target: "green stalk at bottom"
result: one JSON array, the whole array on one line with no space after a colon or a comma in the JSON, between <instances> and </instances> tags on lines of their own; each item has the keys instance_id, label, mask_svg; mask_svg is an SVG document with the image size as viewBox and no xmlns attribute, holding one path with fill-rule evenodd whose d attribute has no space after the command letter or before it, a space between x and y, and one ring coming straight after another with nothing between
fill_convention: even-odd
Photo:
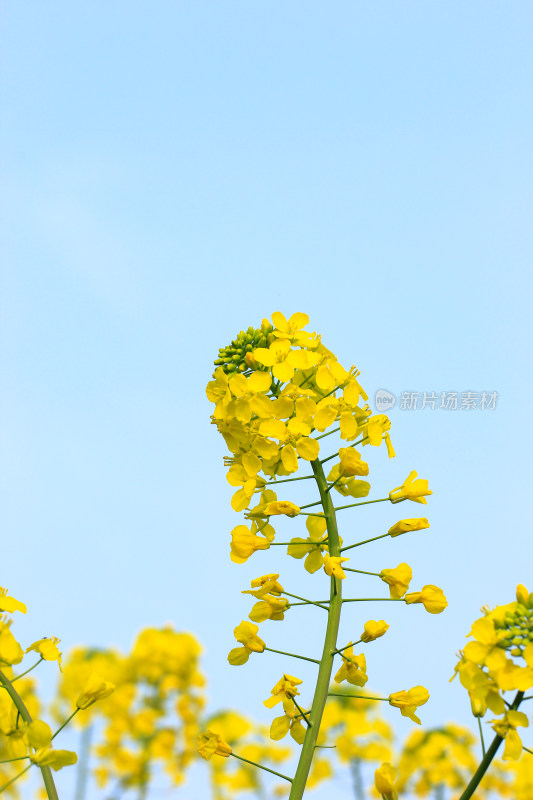
<instances>
[{"instance_id":1,"label":"green stalk at bottom","mask_svg":"<svg viewBox=\"0 0 533 800\"><path fill-rule=\"evenodd\" d=\"M4 673L0 669L0 682L6 689L24 722L28 724L32 723L32 718L27 709L23 701L13 686L11 682ZM40 767L45 787L49 800L59 800L57 792L52 775L51 768L47 766Z\"/></svg>"},{"instance_id":2,"label":"green stalk at bottom","mask_svg":"<svg viewBox=\"0 0 533 800\"><path fill-rule=\"evenodd\" d=\"M341 589L342 581L332 576L331 580L330 599L324 645L313 700L309 716L309 722L295 775L292 783L289 800L300 800L304 792L313 758L323 713L328 694L338 630L342 605ZM310 463L318 486L327 526L330 557L340 556L340 547L335 512L330 494L327 490L328 485L320 459Z\"/></svg>"},{"instance_id":3,"label":"green stalk at bottom","mask_svg":"<svg viewBox=\"0 0 533 800\"><path fill-rule=\"evenodd\" d=\"M461 795L459 800L469 800L473 795L478 786L495 756L504 738L498 735L496 735L473 776L468 785ZM525 693L518 691L509 710L516 710L519 706Z\"/></svg>"}]
</instances>

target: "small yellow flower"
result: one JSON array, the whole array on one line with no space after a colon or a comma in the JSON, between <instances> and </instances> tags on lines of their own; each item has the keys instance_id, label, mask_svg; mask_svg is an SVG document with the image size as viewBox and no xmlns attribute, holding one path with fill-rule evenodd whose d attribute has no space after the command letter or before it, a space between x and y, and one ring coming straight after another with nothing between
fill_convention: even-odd
<instances>
[{"instance_id":1,"label":"small yellow flower","mask_svg":"<svg viewBox=\"0 0 533 800\"><path fill-rule=\"evenodd\" d=\"M251 594L256 597L260 598L267 594L278 595L278 596L282 594L284 590L281 584L278 582L279 574L268 574L252 580L251 583L251 590L247 590L242 592Z\"/></svg>"},{"instance_id":2,"label":"small yellow flower","mask_svg":"<svg viewBox=\"0 0 533 800\"><path fill-rule=\"evenodd\" d=\"M323 551L327 550L327 535L326 531L327 527L327 523L325 517L321 516L308 516L306 522L306 526L310 536L306 539L299 537L291 539L287 550L287 554L292 557L298 559L305 557L304 567L308 572L312 574L318 570L323 564L324 560Z\"/></svg>"},{"instance_id":3,"label":"small yellow flower","mask_svg":"<svg viewBox=\"0 0 533 800\"><path fill-rule=\"evenodd\" d=\"M284 613L287 609L288 604L288 600L270 595L265 595L261 600L254 605L248 617L255 622L262 622L268 619L280 621L284 619Z\"/></svg>"},{"instance_id":4,"label":"small yellow flower","mask_svg":"<svg viewBox=\"0 0 533 800\"><path fill-rule=\"evenodd\" d=\"M257 362L272 369L272 373L279 381L286 382L291 380L296 369L301 370L308 369L317 364L319 358L317 354L303 349L295 350L291 349L291 342L287 339L275 339L268 348L258 348L253 351L253 356Z\"/></svg>"},{"instance_id":5,"label":"small yellow flower","mask_svg":"<svg viewBox=\"0 0 533 800\"><path fill-rule=\"evenodd\" d=\"M84 710L99 700L107 697L113 693L116 688L114 684L105 680L100 676L93 672L90 676L82 692L78 697L76 701L77 708Z\"/></svg>"},{"instance_id":6,"label":"small yellow flower","mask_svg":"<svg viewBox=\"0 0 533 800\"><path fill-rule=\"evenodd\" d=\"M231 665L242 665L248 661L251 652L263 652L265 648L265 643L261 638L257 636L258 626L248 621L242 621L234 630L234 634L237 641L244 646L232 649L228 655L228 660Z\"/></svg>"},{"instance_id":7,"label":"small yellow flower","mask_svg":"<svg viewBox=\"0 0 533 800\"><path fill-rule=\"evenodd\" d=\"M75 752L64 750L56 750L50 746L37 750L30 758L32 762L42 767L47 766L51 767L54 771L58 771L64 767L72 765L77 763L77 756Z\"/></svg>"},{"instance_id":8,"label":"small yellow flower","mask_svg":"<svg viewBox=\"0 0 533 800\"><path fill-rule=\"evenodd\" d=\"M506 635L506 631L502 630L496 630L494 622L490 617L484 617L477 620L473 623L470 635L474 637L475 641L469 642L464 649L464 655L467 660L482 666L486 665L491 670L498 670L504 668L507 661L505 651L500 645L502 640Z\"/></svg>"},{"instance_id":9,"label":"small yellow flower","mask_svg":"<svg viewBox=\"0 0 533 800\"><path fill-rule=\"evenodd\" d=\"M408 589L412 576L412 570L410 566L403 562L393 569L383 569L379 575L382 580L389 585L390 595L391 599L401 599Z\"/></svg>"},{"instance_id":10,"label":"small yellow flower","mask_svg":"<svg viewBox=\"0 0 533 800\"><path fill-rule=\"evenodd\" d=\"M518 602L527 607L532 608L533 606L533 595L530 595L527 589L523 584L518 584L516 590L516 598Z\"/></svg>"},{"instance_id":11,"label":"small yellow flower","mask_svg":"<svg viewBox=\"0 0 533 800\"><path fill-rule=\"evenodd\" d=\"M296 687L302 683L302 680L290 675L284 674L280 680L276 684L271 691L272 696L262 703L268 708L273 708L277 703L288 700L292 701L292 698L299 693ZM291 702L291 708L293 705Z\"/></svg>"},{"instance_id":12,"label":"small yellow flower","mask_svg":"<svg viewBox=\"0 0 533 800\"><path fill-rule=\"evenodd\" d=\"M61 641L56 637L51 637L47 638L44 638L35 642L26 649L26 653L33 651L38 652L44 660L51 661L57 660L60 670L62 669L61 660L62 653L58 649L57 645Z\"/></svg>"},{"instance_id":13,"label":"small yellow flower","mask_svg":"<svg viewBox=\"0 0 533 800\"><path fill-rule=\"evenodd\" d=\"M422 603L427 611L432 614L439 614L448 606L447 601L442 589L433 585L425 585L420 592L413 592L406 595L404 599L407 604L418 603Z\"/></svg>"},{"instance_id":14,"label":"small yellow flower","mask_svg":"<svg viewBox=\"0 0 533 800\"><path fill-rule=\"evenodd\" d=\"M258 550L264 550L270 548L270 540L264 536L257 536L258 527L254 521L250 529L245 525L236 526L231 533L232 540L231 543L231 552L230 557L233 562L238 563L245 563L250 556Z\"/></svg>"},{"instance_id":15,"label":"small yellow flower","mask_svg":"<svg viewBox=\"0 0 533 800\"><path fill-rule=\"evenodd\" d=\"M409 519L404 519L399 521L389 529L388 533L393 538L407 532L422 530L430 527L429 521L425 518L411 518Z\"/></svg>"},{"instance_id":16,"label":"small yellow flower","mask_svg":"<svg viewBox=\"0 0 533 800\"><path fill-rule=\"evenodd\" d=\"M396 769L389 763L385 761L375 772L375 789L381 794L382 800L398 800L398 793L395 787L398 774Z\"/></svg>"},{"instance_id":17,"label":"small yellow flower","mask_svg":"<svg viewBox=\"0 0 533 800\"><path fill-rule=\"evenodd\" d=\"M7 594L8 590L6 588L0 587L0 612L5 612L12 613L15 611L19 611L23 613L27 613L26 605Z\"/></svg>"},{"instance_id":18,"label":"small yellow flower","mask_svg":"<svg viewBox=\"0 0 533 800\"><path fill-rule=\"evenodd\" d=\"M213 755L218 755L227 758L232 754L232 747L224 741L222 739L219 735L207 729L205 733L200 733L197 738L197 750L201 757L209 761Z\"/></svg>"},{"instance_id":19,"label":"small yellow flower","mask_svg":"<svg viewBox=\"0 0 533 800\"><path fill-rule=\"evenodd\" d=\"M300 508L296 505L288 501L273 501L265 506L263 513L268 516L275 515L285 515L291 518L297 516L300 512Z\"/></svg>"},{"instance_id":20,"label":"small yellow flower","mask_svg":"<svg viewBox=\"0 0 533 800\"><path fill-rule=\"evenodd\" d=\"M389 498L393 503L408 499L418 503L427 504L425 497L434 493L428 487L428 481L425 479L417 479L417 471L412 471L404 482L401 487L397 487L389 492Z\"/></svg>"},{"instance_id":21,"label":"small yellow flower","mask_svg":"<svg viewBox=\"0 0 533 800\"><path fill-rule=\"evenodd\" d=\"M342 563L349 561L349 558L337 557L332 557L327 553L325 553L323 567L326 574L340 579L345 579L346 577L342 567Z\"/></svg>"},{"instance_id":22,"label":"small yellow flower","mask_svg":"<svg viewBox=\"0 0 533 800\"><path fill-rule=\"evenodd\" d=\"M340 448L339 451L340 465L339 474L343 477L366 476L369 474L369 468L367 463L363 461L359 453L352 447L350 448Z\"/></svg>"},{"instance_id":23,"label":"small yellow flower","mask_svg":"<svg viewBox=\"0 0 533 800\"><path fill-rule=\"evenodd\" d=\"M416 723L421 724L420 720L414 713L418 707L426 703L429 698L429 692L424 686L416 686L407 691L403 690L398 692L392 693L389 697L389 705L400 708L401 714L411 719Z\"/></svg>"},{"instance_id":24,"label":"small yellow flower","mask_svg":"<svg viewBox=\"0 0 533 800\"><path fill-rule=\"evenodd\" d=\"M527 717L524 713L514 710L509 710L501 720L495 720L491 722L492 726L497 734L505 738L505 747L502 759L505 761L515 761L520 757L522 750L522 743L519 735L516 730L517 726L529 727L529 722Z\"/></svg>"},{"instance_id":25,"label":"small yellow flower","mask_svg":"<svg viewBox=\"0 0 533 800\"><path fill-rule=\"evenodd\" d=\"M360 637L361 641L366 642L374 641L384 635L389 628L389 626L383 619L378 622L371 620L365 623L363 632Z\"/></svg>"},{"instance_id":26,"label":"small yellow flower","mask_svg":"<svg viewBox=\"0 0 533 800\"><path fill-rule=\"evenodd\" d=\"M364 654L354 655L353 650L353 646L344 650L344 656L342 665L334 677L335 683L340 683L344 680L353 685L361 687L365 685L368 679L366 672L366 660Z\"/></svg>"}]
</instances>

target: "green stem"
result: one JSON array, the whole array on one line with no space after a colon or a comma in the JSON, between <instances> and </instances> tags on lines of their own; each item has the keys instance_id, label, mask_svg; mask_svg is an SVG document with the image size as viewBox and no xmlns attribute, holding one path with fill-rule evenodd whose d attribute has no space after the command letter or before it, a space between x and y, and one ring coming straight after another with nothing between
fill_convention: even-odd
<instances>
[{"instance_id":1,"label":"green stem","mask_svg":"<svg viewBox=\"0 0 533 800\"><path fill-rule=\"evenodd\" d=\"M278 480L272 480L267 482L265 486L269 486L275 484L279 484L287 482L298 481L311 479L315 476L310 475L308 476L297 477Z\"/></svg>"},{"instance_id":2,"label":"green stem","mask_svg":"<svg viewBox=\"0 0 533 800\"><path fill-rule=\"evenodd\" d=\"M389 533L386 533L354 544L341 548L340 553L344 552L348 550L365 544L389 536Z\"/></svg>"},{"instance_id":3,"label":"green stem","mask_svg":"<svg viewBox=\"0 0 533 800\"><path fill-rule=\"evenodd\" d=\"M347 649L351 647L355 647L364 640L361 639L356 642L352 644L349 644L342 648L338 649L333 652L333 655L342 653Z\"/></svg>"},{"instance_id":4,"label":"green stem","mask_svg":"<svg viewBox=\"0 0 533 800\"><path fill-rule=\"evenodd\" d=\"M338 457L338 451L330 456L324 459L320 462L322 464L326 463L332 459ZM354 447L360 444L364 441L366 437L362 437L364 438L360 440L359 441L354 443L348 446L353 447Z\"/></svg>"},{"instance_id":5,"label":"green stem","mask_svg":"<svg viewBox=\"0 0 533 800\"><path fill-rule=\"evenodd\" d=\"M52 738L53 739L58 735L73 718L80 710L79 708L76 708L74 712L68 717L56 731L53 735Z\"/></svg>"},{"instance_id":6,"label":"green stem","mask_svg":"<svg viewBox=\"0 0 533 800\"><path fill-rule=\"evenodd\" d=\"M89 776L89 766L90 748L93 726L89 725L83 728L81 733L80 750L79 758L77 768L75 792L75 800L84 800Z\"/></svg>"},{"instance_id":7,"label":"green stem","mask_svg":"<svg viewBox=\"0 0 533 800\"><path fill-rule=\"evenodd\" d=\"M31 768L32 764L31 763L15 776L2 786L0 786L0 793L1 793L10 786L23 775Z\"/></svg>"},{"instance_id":8,"label":"green stem","mask_svg":"<svg viewBox=\"0 0 533 800\"><path fill-rule=\"evenodd\" d=\"M480 736L482 751L483 757L487 756L486 755L486 750L484 740L483 730L482 729L481 718L478 716L477 718Z\"/></svg>"},{"instance_id":9,"label":"green stem","mask_svg":"<svg viewBox=\"0 0 533 800\"><path fill-rule=\"evenodd\" d=\"M332 483L327 487L326 492L328 493L330 492L332 488L334 488L337 483L341 480L342 480L343 475L339 475L339 477Z\"/></svg>"},{"instance_id":10,"label":"green stem","mask_svg":"<svg viewBox=\"0 0 533 800\"><path fill-rule=\"evenodd\" d=\"M44 659L41 657L34 665L24 672L14 677L11 681L12 684L29 673L39 665Z\"/></svg>"},{"instance_id":11,"label":"green stem","mask_svg":"<svg viewBox=\"0 0 533 800\"><path fill-rule=\"evenodd\" d=\"M310 503L300 507L300 510L318 505L320 505L320 502L322 501L315 501L317 502Z\"/></svg>"},{"instance_id":12,"label":"green stem","mask_svg":"<svg viewBox=\"0 0 533 800\"><path fill-rule=\"evenodd\" d=\"M6 689L24 722L28 724L32 723L32 718L27 709L23 701L13 686L11 682L0 669L0 682ZM52 775L50 766L42 766L40 767L45 787L49 800L59 800L57 792ZM31 763L24 771L20 773L7 784L0 788L0 792L4 790L11 783L27 771L31 767Z\"/></svg>"},{"instance_id":13,"label":"green stem","mask_svg":"<svg viewBox=\"0 0 533 800\"><path fill-rule=\"evenodd\" d=\"M361 574L370 575L380 577L380 574L366 571L359 570L351 568L348 568L344 566L343 569L347 571L353 572Z\"/></svg>"},{"instance_id":14,"label":"green stem","mask_svg":"<svg viewBox=\"0 0 533 800\"><path fill-rule=\"evenodd\" d=\"M307 718L307 714L309 714L309 712L304 712L297 702L294 697L292 699L294 704L299 712L301 716L304 720L307 726L310 727L310 723L311 724Z\"/></svg>"},{"instance_id":15,"label":"green stem","mask_svg":"<svg viewBox=\"0 0 533 800\"><path fill-rule=\"evenodd\" d=\"M380 502L386 501L390 502L390 497L385 497L387 498L382 498L374 500L360 502L360 503L349 504L344 506L334 508L335 512L349 508Z\"/></svg>"},{"instance_id":16,"label":"green stem","mask_svg":"<svg viewBox=\"0 0 533 800\"><path fill-rule=\"evenodd\" d=\"M358 598L344 599L342 603L349 602L354 602L375 601L384 601L401 602L405 602L404 598L386 598L380 597L382 598Z\"/></svg>"},{"instance_id":17,"label":"green stem","mask_svg":"<svg viewBox=\"0 0 533 800\"><path fill-rule=\"evenodd\" d=\"M356 800L365 800L365 795L362 778L361 771L361 761L358 757L351 760L350 765L354 787L354 791Z\"/></svg>"},{"instance_id":18,"label":"green stem","mask_svg":"<svg viewBox=\"0 0 533 800\"><path fill-rule=\"evenodd\" d=\"M25 760L29 758L29 756L22 756L20 757L16 757L11 759L1 760L0 759L0 764L10 763L21 760Z\"/></svg>"},{"instance_id":19,"label":"green stem","mask_svg":"<svg viewBox=\"0 0 533 800\"><path fill-rule=\"evenodd\" d=\"M270 546L288 546L292 544L294 544L294 540L289 542L272 542L271 541ZM323 540L319 542L305 542L306 546L321 546L325 544L327 544L327 540ZM302 544L297 542L296 544Z\"/></svg>"},{"instance_id":20,"label":"green stem","mask_svg":"<svg viewBox=\"0 0 533 800\"><path fill-rule=\"evenodd\" d=\"M328 610L327 606L323 605L320 604L320 603L309 600L303 597L298 596L285 591L283 591L283 594L289 597L292 597L296 599L304 601L307 604L312 604L324 609L324 610L328 611Z\"/></svg>"},{"instance_id":21,"label":"green stem","mask_svg":"<svg viewBox=\"0 0 533 800\"><path fill-rule=\"evenodd\" d=\"M342 606L342 581L332 576L330 580L330 602L322 656L309 718L310 725L307 729L298 764L291 788L289 800L302 800L317 742L322 717L328 694L334 658L332 652L335 648ZM334 508L330 494L326 491L328 485L321 462L317 459L311 464L320 494L327 526L330 556L339 557L339 538Z\"/></svg>"},{"instance_id":22,"label":"green stem","mask_svg":"<svg viewBox=\"0 0 533 800\"><path fill-rule=\"evenodd\" d=\"M304 660L318 664L321 662L315 659L288 652L282 651L267 647L263 650L271 652Z\"/></svg>"},{"instance_id":23,"label":"green stem","mask_svg":"<svg viewBox=\"0 0 533 800\"><path fill-rule=\"evenodd\" d=\"M304 516L309 516L324 517L324 514L322 513L315 513L305 512L301 512L301 515Z\"/></svg>"},{"instance_id":24,"label":"green stem","mask_svg":"<svg viewBox=\"0 0 533 800\"><path fill-rule=\"evenodd\" d=\"M349 694L343 693L329 692L329 696L344 697L360 699L367 700L372 700L389 702L389 698L378 697L374 696L362 695Z\"/></svg>"},{"instance_id":25,"label":"green stem","mask_svg":"<svg viewBox=\"0 0 533 800\"><path fill-rule=\"evenodd\" d=\"M250 764L270 773L275 775L292 783L292 779L289 777L266 767L258 763L237 755L233 751L230 755L246 763Z\"/></svg>"},{"instance_id":26,"label":"green stem","mask_svg":"<svg viewBox=\"0 0 533 800\"><path fill-rule=\"evenodd\" d=\"M479 765L476 771L472 777L468 785L460 796L459 800L470 800L486 772L489 766L496 754L504 737L496 735ZM511 707L514 711L518 708L524 696L524 692L518 691L515 697Z\"/></svg>"},{"instance_id":27,"label":"green stem","mask_svg":"<svg viewBox=\"0 0 533 800\"><path fill-rule=\"evenodd\" d=\"M326 433L320 434L322 435L315 437L311 437L316 439L319 440L337 432L340 430L340 427L337 428L332 430Z\"/></svg>"}]
</instances>

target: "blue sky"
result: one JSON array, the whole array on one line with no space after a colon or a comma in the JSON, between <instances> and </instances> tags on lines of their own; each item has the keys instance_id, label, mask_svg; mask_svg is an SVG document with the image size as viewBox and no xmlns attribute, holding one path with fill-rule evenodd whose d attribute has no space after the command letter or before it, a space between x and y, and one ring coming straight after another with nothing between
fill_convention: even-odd
<instances>
[{"instance_id":1,"label":"blue sky","mask_svg":"<svg viewBox=\"0 0 533 800\"><path fill-rule=\"evenodd\" d=\"M295 587L315 591L299 563L262 552L241 568L228 561L229 531L237 524L222 463L223 444L208 421L211 410L203 392L219 347L273 311L303 311L344 365L357 364L368 392L498 391L495 410L391 410L397 458L389 463L379 451L369 459L376 492L389 490L414 469L431 481L430 531L376 544L360 555L363 570L410 562L417 582L443 585L451 606L439 618L405 608L369 660L371 687L390 692L423 682L433 694L422 721L434 725L449 717L468 723L468 702L459 687L447 683L459 647L481 605L511 601L517 581L531 585L530 553L531 353L531 5L525 2L243 3L52 2L4 6L2 13L2 202L4 266L2 284L2 474L3 584L28 604L29 615L16 626L23 641L57 634L66 650L79 642L128 648L140 627L171 621L202 639L213 711L224 702L270 719L260 700L288 666L276 656L255 660L238 672L226 663L234 626L248 614L241 592L253 577L275 568ZM314 617L302 610L302 625L265 623L274 648L298 639L306 651L319 649ZM394 509L371 506L347 518L348 529L374 532L395 521ZM182 797L203 797L200 772ZM288 519L279 531L298 536L300 522Z\"/></svg>"}]
</instances>

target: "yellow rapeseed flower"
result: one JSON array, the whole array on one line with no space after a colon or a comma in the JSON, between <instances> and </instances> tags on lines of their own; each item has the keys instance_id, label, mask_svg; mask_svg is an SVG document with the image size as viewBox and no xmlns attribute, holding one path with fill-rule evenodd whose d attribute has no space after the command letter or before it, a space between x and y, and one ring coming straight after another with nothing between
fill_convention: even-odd
<instances>
[{"instance_id":1,"label":"yellow rapeseed flower","mask_svg":"<svg viewBox=\"0 0 533 800\"><path fill-rule=\"evenodd\" d=\"M421 592L414 592L407 594L404 599L407 604L418 603L422 603L427 611L432 614L439 614L448 606L447 601L442 589L433 585L427 585L422 588Z\"/></svg>"},{"instance_id":2,"label":"yellow rapeseed flower","mask_svg":"<svg viewBox=\"0 0 533 800\"><path fill-rule=\"evenodd\" d=\"M412 576L412 570L410 566L403 562L393 569L383 569L379 576L383 581L389 585L390 595L391 599L401 599L408 589Z\"/></svg>"},{"instance_id":3,"label":"yellow rapeseed flower","mask_svg":"<svg viewBox=\"0 0 533 800\"><path fill-rule=\"evenodd\" d=\"M233 562L242 564L246 562L251 555L258 550L264 550L270 548L270 540L264 536L257 535L258 528L255 522L253 522L250 530L246 525L239 525L234 528L231 533L232 540L230 557Z\"/></svg>"},{"instance_id":4,"label":"yellow rapeseed flower","mask_svg":"<svg viewBox=\"0 0 533 800\"><path fill-rule=\"evenodd\" d=\"M27 613L26 605L7 594L8 590L6 588L0 587L0 612L5 612L12 613L15 611L19 611L23 613Z\"/></svg>"},{"instance_id":5,"label":"yellow rapeseed flower","mask_svg":"<svg viewBox=\"0 0 533 800\"><path fill-rule=\"evenodd\" d=\"M430 527L429 521L425 518L410 518L408 519L404 519L399 521L389 529L388 533L393 538L408 532L422 530Z\"/></svg>"},{"instance_id":6,"label":"yellow rapeseed flower","mask_svg":"<svg viewBox=\"0 0 533 800\"><path fill-rule=\"evenodd\" d=\"M390 694L389 699L389 705L400 708L402 715L408 717L418 724L422 724L420 720L414 713L418 707L426 703L429 698L429 692L424 686L416 686L407 691L404 690Z\"/></svg>"},{"instance_id":7,"label":"yellow rapeseed flower","mask_svg":"<svg viewBox=\"0 0 533 800\"><path fill-rule=\"evenodd\" d=\"M300 512L300 508L292 502L286 501L273 501L265 506L263 512L266 516L277 515L285 515L291 518L297 516Z\"/></svg>"},{"instance_id":8,"label":"yellow rapeseed flower","mask_svg":"<svg viewBox=\"0 0 533 800\"><path fill-rule=\"evenodd\" d=\"M255 652L260 653L264 651L266 644L257 634L259 629L257 625L247 621L242 621L234 630L234 634L237 641L244 646L232 649L228 655L228 660L231 665L242 665L248 661L251 652Z\"/></svg>"},{"instance_id":9,"label":"yellow rapeseed flower","mask_svg":"<svg viewBox=\"0 0 533 800\"><path fill-rule=\"evenodd\" d=\"M427 504L425 497L430 495L434 492L428 489L428 481L425 479L417 479L417 471L412 471L402 485L392 490L389 494L389 498L393 503L408 499L418 503Z\"/></svg>"},{"instance_id":10,"label":"yellow rapeseed flower","mask_svg":"<svg viewBox=\"0 0 533 800\"><path fill-rule=\"evenodd\" d=\"M57 660L60 670L61 668L61 659L62 653L59 651L57 646L61 640L56 637L47 637L39 640L35 642L26 649L26 653L33 651L38 652L44 660L51 661Z\"/></svg>"},{"instance_id":11,"label":"yellow rapeseed flower","mask_svg":"<svg viewBox=\"0 0 533 800\"><path fill-rule=\"evenodd\" d=\"M83 690L76 700L76 706L80 709L86 709L99 700L107 697L113 693L116 688L114 684L105 680L100 676L93 672L90 676Z\"/></svg>"},{"instance_id":12,"label":"yellow rapeseed flower","mask_svg":"<svg viewBox=\"0 0 533 800\"><path fill-rule=\"evenodd\" d=\"M323 565L324 571L328 576L332 576L341 579L345 579L346 577L342 567L342 563L349 561L349 558L339 557L331 557L328 553L324 553L324 561Z\"/></svg>"},{"instance_id":13,"label":"yellow rapeseed flower","mask_svg":"<svg viewBox=\"0 0 533 800\"><path fill-rule=\"evenodd\" d=\"M398 775L397 770L389 763L385 761L375 772L375 781L374 783L376 791L381 794L382 800L398 800L398 793L395 787L395 785Z\"/></svg>"},{"instance_id":14,"label":"yellow rapeseed flower","mask_svg":"<svg viewBox=\"0 0 533 800\"><path fill-rule=\"evenodd\" d=\"M232 754L232 747L224 741L219 735L207 729L206 732L200 733L197 738L197 750L201 757L209 761L213 755L218 755L227 758Z\"/></svg>"},{"instance_id":15,"label":"yellow rapeseed flower","mask_svg":"<svg viewBox=\"0 0 533 800\"><path fill-rule=\"evenodd\" d=\"M366 642L371 642L384 635L389 628L389 625L383 620L378 621L370 620L364 624L364 630L360 637L361 641Z\"/></svg>"},{"instance_id":16,"label":"yellow rapeseed flower","mask_svg":"<svg viewBox=\"0 0 533 800\"><path fill-rule=\"evenodd\" d=\"M352 646L344 650L344 655L342 665L334 677L335 683L340 683L344 680L353 685L360 687L364 686L368 679L366 672L366 659L364 654L354 655Z\"/></svg>"}]
</instances>

